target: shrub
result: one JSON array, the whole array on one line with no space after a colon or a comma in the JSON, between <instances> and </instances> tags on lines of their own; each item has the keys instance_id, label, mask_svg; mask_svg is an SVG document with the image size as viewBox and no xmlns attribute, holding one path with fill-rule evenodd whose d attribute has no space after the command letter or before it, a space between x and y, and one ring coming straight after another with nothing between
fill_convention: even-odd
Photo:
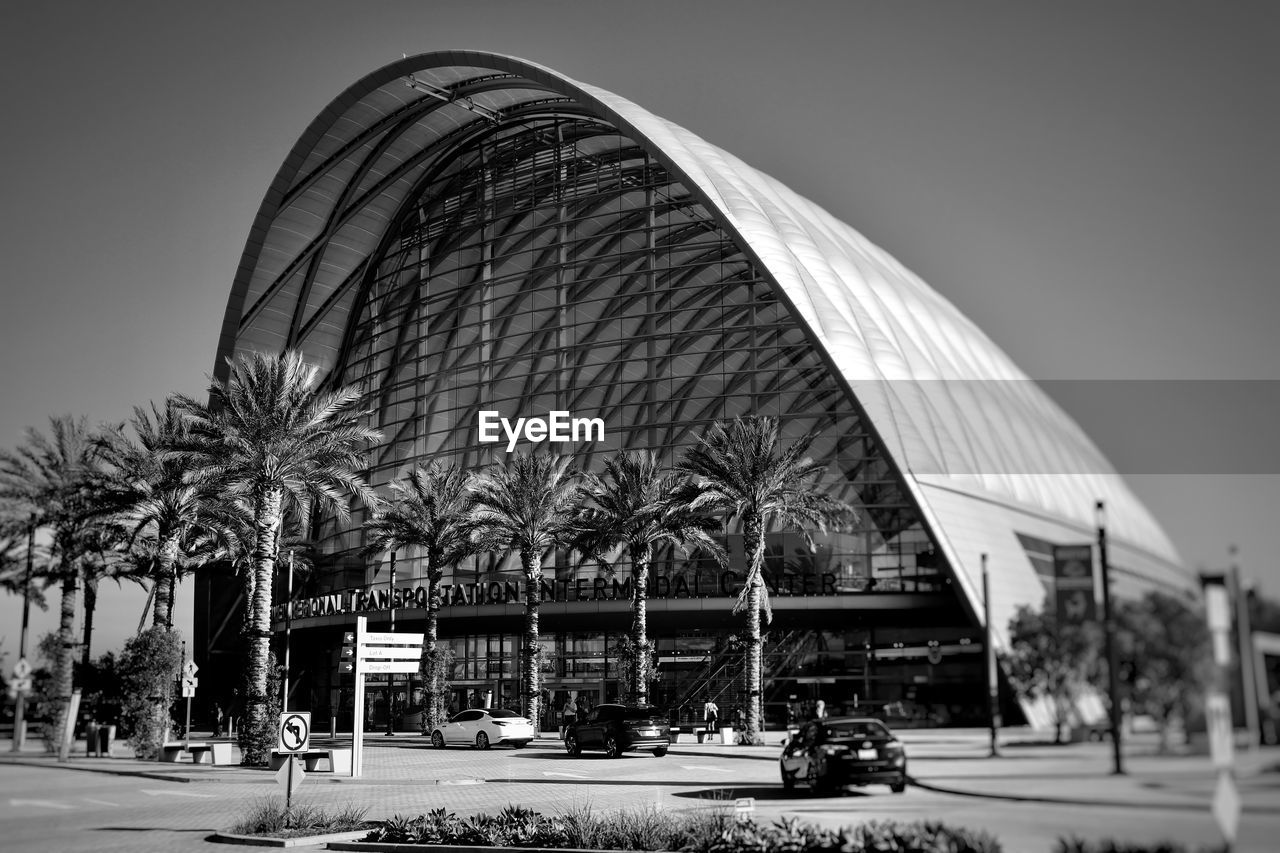
<instances>
[{"instance_id":1,"label":"shrub","mask_svg":"<svg viewBox=\"0 0 1280 853\"><path fill-rule=\"evenodd\" d=\"M1149 844L1125 842L1108 839L1097 841L1088 841L1075 836L1067 838L1059 838L1054 848L1054 853L1189 853L1189 849L1181 843L1170 841L1161 841ZM1228 848L1221 846L1201 848L1201 853L1224 853Z\"/></svg>"},{"instance_id":2,"label":"shrub","mask_svg":"<svg viewBox=\"0 0 1280 853\"><path fill-rule=\"evenodd\" d=\"M273 797L258 801L252 806L245 818L233 827L231 831L236 834L277 837L291 837L352 831L365 828L367 824L364 818L369 808L346 805L331 813L318 806L302 805L286 810L279 798Z\"/></svg>"},{"instance_id":3,"label":"shrub","mask_svg":"<svg viewBox=\"0 0 1280 853\"><path fill-rule=\"evenodd\" d=\"M464 819L441 809L413 818L397 816L380 823L364 840L388 843L595 849L638 851L679 850L688 853L881 853L916 851L932 853L1001 853L1000 844L990 835L931 821L906 824L875 822L837 830L820 828L788 818L763 827L751 820L736 821L722 808L685 813L664 811L652 806L635 811L596 815L585 805L551 818L526 808L509 806L497 815L479 815Z\"/></svg>"},{"instance_id":4,"label":"shrub","mask_svg":"<svg viewBox=\"0 0 1280 853\"><path fill-rule=\"evenodd\" d=\"M180 633L153 626L127 641L118 663L123 695L123 714L130 732L128 742L139 759L149 760L158 759L169 722L169 709L172 699L173 685L182 664L182 647Z\"/></svg>"}]
</instances>

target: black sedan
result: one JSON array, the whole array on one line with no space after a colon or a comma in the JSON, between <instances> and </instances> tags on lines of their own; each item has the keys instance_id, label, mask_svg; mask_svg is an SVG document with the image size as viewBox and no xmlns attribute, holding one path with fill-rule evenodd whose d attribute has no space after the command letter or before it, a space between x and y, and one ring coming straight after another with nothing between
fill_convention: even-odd
<instances>
[{"instance_id":1,"label":"black sedan","mask_svg":"<svg viewBox=\"0 0 1280 853\"><path fill-rule=\"evenodd\" d=\"M864 718L831 718L808 722L786 744L779 762L783 788L792 789L798 779L804 779L813 792L833 791L851 785L888 784L894 793L903 793L907 782L907 765L904 747L884 724L877 720Z\"/></svg>"},{"instance_id":2,"label":"black sedan","mask_svg":"<svg viewBox=\"0 0 1280 853\"><path fill-rule=\"evenodd\" d=\"M585 749L603 750L610 758L616 758L629 751L652 751L655 756L664 756L670 747L670 730L664 715L654 706L631 706L616 704L602 704L591 710L586 717L570 725L565 734L565 748L570 755L578 755Z\"/></svg>"}]
</instances>

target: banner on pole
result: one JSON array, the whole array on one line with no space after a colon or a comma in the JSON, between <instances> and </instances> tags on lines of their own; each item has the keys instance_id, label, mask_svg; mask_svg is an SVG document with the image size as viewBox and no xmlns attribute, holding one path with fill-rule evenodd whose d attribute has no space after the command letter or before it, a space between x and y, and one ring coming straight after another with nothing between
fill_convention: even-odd
<instances>
[{"instance_id":1,"label":"banner on pole","mask_svg":"<svg viewBox=\"0 0 1280 853\"><path fill-rule=\"evenodd\" d=\"M1097 620L1097 615L1094 594L1093 569L1093 545L1054 546L1053 552L1055 583L1056 614L1060 625L1072 624L1076 625Z\"/></svg>"}]
</instances>

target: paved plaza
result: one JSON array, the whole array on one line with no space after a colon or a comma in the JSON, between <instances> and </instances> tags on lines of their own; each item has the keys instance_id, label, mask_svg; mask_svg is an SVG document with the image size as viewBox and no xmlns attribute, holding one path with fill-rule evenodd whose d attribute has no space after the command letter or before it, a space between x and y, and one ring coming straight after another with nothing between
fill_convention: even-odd
<instances>
[{"instance_id":1,"label":"paved plaza","mask_svg":"<svg viewBox=\"0 0 1280 853\"><path fill-rule=\"evenodd\" d=\"M442 807L464 814L492 811L513 803L552 813L582 806L604 811L650 805L666 810L725 808L739 797L753 797L760 821L787 815L830 826L876 819L934 819L988 830L1001 839L1008 853L1043 853L1063 834L1147 840L1172 837L1193 846L1215 842L1219 836L1209 810L1215 782L1206 756L1154 756L1149 743L1134 744L1126 777L1111 776L1109 747L1104 744L1043 745L1024 733L1022 742L1005 743L1000 759L987 759L985 732L956 730L902 731L915 784L899 796L880 785L839 796L811 796L807 790L784 792L778 778L779 733L761 747L676 744L665 758L638 753L615 761L600 755L567 756L554 739L541 739L525 750L432 749L423 738L368 736L364 778L337 778L325 772L308 775L297 801L329 807L351 804L368 807L371 819ZM77 757L62 767L33 749L17 757L0 741L0 849L7 851L218 851L205 839L214 831L229 829L256 801L282 794L268 771L134 761L119 747L111 759ZM1273 850L1270 840L1280 835L1280 751L1272 749L1241 754L1239 786L1243 803L1239 851Z\"/></svg>"}]
</instances>

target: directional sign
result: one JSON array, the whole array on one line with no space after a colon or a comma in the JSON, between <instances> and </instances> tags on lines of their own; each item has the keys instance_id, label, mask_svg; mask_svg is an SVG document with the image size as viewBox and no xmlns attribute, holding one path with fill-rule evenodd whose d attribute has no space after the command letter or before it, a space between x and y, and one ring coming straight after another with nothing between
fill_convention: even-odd
<instances>
[{"instance_id":1,"label":"directional sign","mask_svg":"<svg viewBox=\"0 0 1280 853\"><path fill-rule=\"evenodd\" d=\"M197 664L192 659L186 662L183 668L183 674L188 678L194 678L199 668Z\"/></svg>"},{"instance_id":2,"label":"directional sign","mask_svg":"<svg viewBox=\"0 0 1280 853\"><path fill-rule=\"evenodd\" d=\"M362 673L369 674L411 674L418 673L420 666L418 661L386 661L382 660L372 661L362 661L360 665Z\"/></svg>"},{"instance_id":3,"label":"directional sign","mask_svg":"<svg viewBox=\"0 0 1280 853\"><path fill-rule=\"evenodd\" d=\"M15 680L22 680L27 678L31 673L31 666L25 658L20 658L14 666L13 671L13 676Z\"/></svg>"},{"instance_id":4,"label":"directional sign","mask_svg":"<svg viewBox=\"0 0 1280 853\"><path fill-rule=\"evenodd\" d=\"M311 725L311 712L285 712L280 715L277 743L277 752L286 753L304 753L308 751Z\"/></svg>"},{"instance_id":5,"label":"directional sign","mask_svg":"<svg viewBox=\"0 0 1280 853\"><path fill-rule=\"evenodd\" d=\"M416 660L420 657L421 651L418 647L385 648L369 647L361 647L359 651L359 657L362 662L373 659L386 660Z\"/></svg>"},{"instance_id":6,"label":"directional sign","mask_svg":"<svg viewBox=\"0 0 1280 853\"><path fill-rule=\"evenodd\" d=\"M344 632L342 641L344 645L354 645L356 641L354 632Z\"/></svg>"},{"instance_id":7,"label":"directional sign","mask_svg":"<svg viewBox=\"0 0 1280 853\"><path fill-rule=\"evenodd\" d=\"M195 695L195 685L190 682L184 681L181 686L181 698L193 698Z\"/></svg>"},{"instance_id":8,"label":"directional sign","mask_svg":"<svg viewBox=\"0 0 1280 853\"><path fill-rule=\"evenodd\" d=\"M284 791L287 797L291 797L295 794L307 775L304 770L299 759L294 756L290 756L275 775L276 780Z\"/></svg>"},{"instance_id":9,"label":"directional sign","mask_svg":"<svg viewBox=\"0 0 1280 853\"><path fill-rule=\"evenodd\" d=\"M349 674L354 672L355 666L353 662L349 661L341 661L338 666L338 672L341 674Z\"/></svg>"},{"instance_id":10,"label":"directional sign","mask_svg":"<svg viewBox=\"0 0 1280 853\"><path fill-rule=\"evenodd\" d=\"M341 648L341 659L352 659L355 655L355 647L352 645L346 645Z\"/></svg>"},{"instance_id":11,"label":"directional sign","mask_svg":"<svg viewBox=\"0 0 1280 853\"><path fill-rule=\"evenodd\" d=\"M1235 842L1241 808L1241 802L1232 775L1229 771L1221 771L1218 776L1218 781L1212 804L1212 813L1225 839L1230 843Z\"/></svg>"},{"instance_id":12,"label":"directional sign","mask_svg":"<svg viewBox=\"0 0 1280 853\"><path fill-rule=\"evenodd\" d=\"M361 645L363 649L366 645L414 645L421 646L425 638L424 633L387 633L364 633Z\"/></svg>"}]
</instances>

